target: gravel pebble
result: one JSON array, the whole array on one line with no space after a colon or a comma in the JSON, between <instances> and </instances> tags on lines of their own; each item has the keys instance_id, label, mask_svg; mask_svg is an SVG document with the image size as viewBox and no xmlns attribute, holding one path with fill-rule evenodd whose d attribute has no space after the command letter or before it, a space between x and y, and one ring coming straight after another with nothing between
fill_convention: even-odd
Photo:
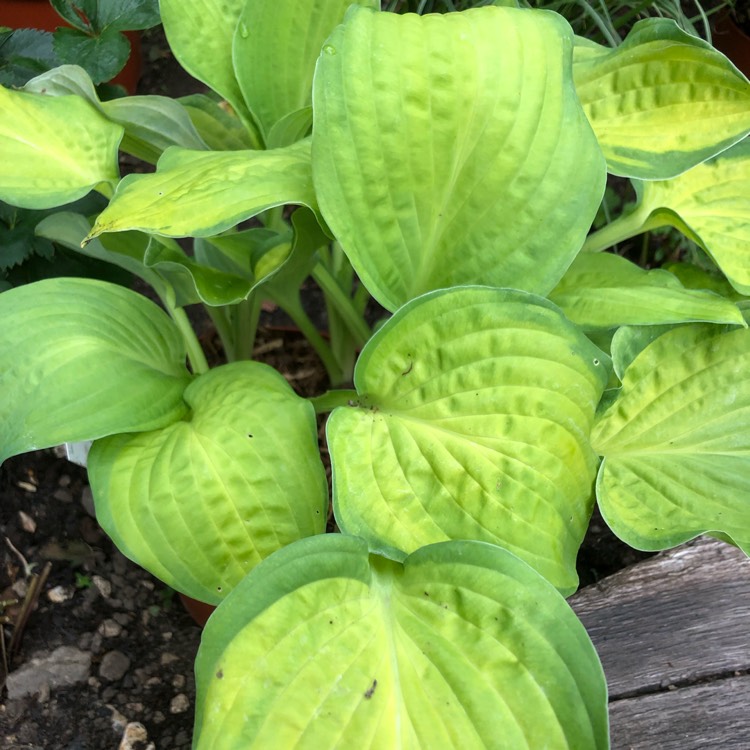
<instances>
[{"instance_id":1,"label":"gravel pebble","mask_svg":"<svg viewBox=\"0 0 750 750\"><path fill-rule=\"evenodd\" d=\"M114 650L105 654L99 668L99 676L110 681L116 681L122 679L130 666L130 659L120 651Z\"/></svg>"},{"instance_id":2,"label":"gravel pebble","mask_svg":"<svg viewBox=\"0 0 750 750\"><path fill-rule=\"evenodd\" d=\"M84 509L91 517L95 518L95 510L91 488L89 486L85 486L82 491L81 498L81 502Z\"/></svg>"},{"instance_id":3,"label":"gravel pebble","mask_svg":"<svg viewBox=\"0 0 750 750\"><path fill-rule=\"evenodd\" d=\"M8 675L6 683L9 700L37 694L48 695L50 688L75 685L86 682L91 664L91 654L69 646L62 646L47 654L40 654L30 659L22 666Z\"/></svg>"},{"instance_id":4,"label":"gravel pebble","mask_svg":"<svg viewBox=\"0 0 750 750\"><path fill-rule=\"evenodd\" d=\"M123 628L115 619L106 619L98 626L97 632L102 636L106 638L111 638L119 636L122 632Z\"/></svg>"},{"instance_id":5,"label":"gravel pebble","mask_svg":"<svg viewBox=\"0 0 750 750\"><path fill-rule=\"evenodd\" d=\"M92 582L101 595L105 598L110 598L112 593L112 584L107 580L95 574L92 578Z\"/></svg>"},{"instance_id":6,"label":"gravel pebble","mask_svg":"<svg viewBox=\"0 0 750 750\"><path fill-rule=\"evenodd\" d=\"M68 601L73 598L75 592L73 587L59 585L52 588L47 591L47 597L52 603L59 604Z\"/></svg>"},{"instance_id":7,"label":"gravel pebble","mask_svg":"<svg viewBox=\"0 0 750 750\"><path fill-rule=\"evenodd\" d=\"M175 714L186 712L190 705L188 697L183 693L179 693L170 701L170 713Z\"/></svg>"}]
</instances>

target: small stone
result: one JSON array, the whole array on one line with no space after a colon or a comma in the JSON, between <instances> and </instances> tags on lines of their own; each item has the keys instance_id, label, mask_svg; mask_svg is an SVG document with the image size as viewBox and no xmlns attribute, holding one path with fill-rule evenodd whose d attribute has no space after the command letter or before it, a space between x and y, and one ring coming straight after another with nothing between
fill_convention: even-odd
<instances>
[{"instance_id":1,"label":"small stone","mask_svg":"<svg viewBox=\"0 0 750 750\"><path fill-rule=\"evenodd\" d=\"M128 625L133 620L132 616L126 613L122 613L118 612L113 615L113 619L117 622L124 627Z\"/></svg>"},{"instance_id":2,"label":"small stone","mask_svg":"<svg viewBox=\"0 0 750 750\"><path fill-rule=\"evenodd\" d=\"M188 734L185 730L181 730L175 735L174 742L177 747L188 745L190 738Z\"/></svg>"},{"instance_id":3,"label":"small stone","mask_svg":"<svg viewBox=\"0 0 750 750\"><path fill-rule=\"evenodd\" d=\"M135 714L139 714L143 712L144 708L143 704L139 702L127 702L125 708L131 713Z\"/></svg>"},{"instance_id":4,"label":"small stone","mask_svg":"<svg viewBox=\"0 0 750 750\"><path fill-rule=\"evenodd\" d=\"M113 619L105 619L99 626L97 630L98 633L105 638L110 638L120 636L123 629L119 623Z\"/></svg>"},{"instance_id":5,"label":"small stone","mask_svg":"<svg viewBox=\"0 0 750 750\"><path fill-rule=\"evenodd\" d=\"M184 688L186 680L184 675L178 674L173 677L171 682L172 686L176 689L180 689Z\"/></svg>"},{"instance_id":6,"label":"small stone","mask_svg":"<svg viewBox=\"0 0 750 750\"><path fill-rule=\"evenodd\" d=\"M113 730L117 732L123 732L128 724L128 719L111 704L107 704L107 708L111 711L111 721Z\"/></svg>"},{"instance_id":7,"label":"small stone","mask_svg":"<svg viewBox=\"0 0 750 750\"><path fill-rule=\"evenodd\" d=\"M101 683L100 680L93 676L90 676L88 679L87 684L91 687L96 689L97 690L101 687Z\"/></svg>"},{"instance_id":8,"label":"small stone","mask_svg":"<svg viewBox=\"0 0 750 750\"><path fill-rule=\"evenodd\" d=\"M105 654L99 667L99 676L110 681L116 681L122 679L130 666L130 659L124 654L116 649Z\"/></svg>"},{"instance_id":9,"label":"small stone","mask_svg":"<svg viewBox=\"0 0 750 750\"><path fill-rule=\"evenodd\" d=\"M95 574L92 578L92 582L101 595L105 598L110 598L112 591L112 586L110 582L102 577Z\"/></svg>"},{"instance_id":10,"label":"small stone","mask_svg":"<svg viewBox=\"0 0 750 750\"><path fill-rule=\"evenodd\" d=\"M92 492L90 486L86 485L82 491L81 498L81 502L84 509L91 517L96 517L95 509Z\"/></svg>"},{"instance_id":11,"label":"small stone","mask_svg":"<svg viewBox=\"0 0 750 750\"><path fill-rule=\"evenodd\" d=\"M19 511L18 513L21 526L26 533L35 533L37 527L36 523L33 518L23 511Z\"/></svg>"},{"instance_id":12,"label":"small stone","mask_svg":"<svg viewBox=\"0 0 750 750\"><path fill-rule=\"evenodd\" d=\"M73 598L75 592L72 587L58 585L48 590L46 595L50 602L58 604L68 601Z\"/></svg>"},{"instance_id":13,"label":"small stone","mask_svg":"<svg viewBox=\"0 0 750 750\"><path fill-rule=\"evenodd\" d=\"M68 503L72 502L73 498L72 492L69 489L60 487L53 494L53 498L59 501L63 502Z\"/></svg>"},{"instance_id":14,"label":"small stone","mask_svg":"<svg viewBox=\"0 0 750 750\"><path fill-rule=\"evenodd\" d=\"M69 646L63 646L56 649L51 653L36 656L8 675L6 683L8 698L12 700L23 697L43 693L51 688L70 686L87 682L91 661L91 654Z\"/></svg>"},{"instance_id":15,"label":"small stone","mask_svg":"<svg viewBox=\"0 0 750 750\"><path fill-rule=\"evenodd\" d=\"M89 650L93 653L97 654L101 652L103 643L103 638L101 634L97 632L93 636L90 645Z\"/></svg>"},{"instance_id":16,"label":"small stone","mask_svg":"<svg viewBox=\"0 0 750 750\"><path fill-rule=\"evenodd\" d=\"M161 653L160 662L161 666L165 666L179 660L179 658L177 655L167 652Z\"/></svg>"},{"instance_id":17,"label":"small stone","mask_svg":"<svg viewBox=\"0 0 750 750\"><path fill-rule=\"evenodd\" d=\"M161 678L155 676L147 679L144 683L146 687L154 687L162 684Z\"/></svg>"},{"instance_id":18,"label":"small stone","mask_svg":"<svg viewBox=\"0 0 750 750\"><path fill-rule=\"evenodd\" d=\"M152 716L152 723L159 724L164 722L166 718L164 714L160 711L155 711Z\"/></svg>"},{"instance_id":19,"label":"small stone","mask_svg":"<svg viewBox=\"0 0 750 750\"><path fill-rule=\"evenodd\" d=\"M68 487L71 483L71 478L68 474L63 474L59 476L58 485L61 487Z\"/></svg>"},{"instance_id":20,"label":"small stone","mask_svg":"<svg viewBox=\"0 0 750 750\"><path fill-rule=\"evenodd\" d=\"M136 750L137 743L145 743L148 739L148 735L144 726L138 722L129 722L126 726L121 739L118 750Z\"/></svg>"},{"instance_id":21,"label":"small stone","mask_svg":"<svg viewBox=\"0 0 750 750\"><path fill-rule=\"evenodd\" d=\"M153 582L149 580L145 579L141 579L138 584L149 591L153 591L155 587Z\"/></svg>"},{"instance_id":22,"label":"small stone","mask_svg":"<svg viewBox=\"0 0 750 750\"><path fill-rule=\"evenodd\" d=\"M30 493L37 493L37 486L29 482L23 481L18 481L16 484L18 488Z\"/></svg>"},{"instance_id":23,"label":"small stone","mask_svg":"<svg viewBox=\"0 0 750 750\"><path fill-rule=\"evenodd\" d=\"M161 636L164 641L168 641L171 640L173 635L172 632L163 632L162 631Z\"/></svg>"},{"instance_id":24,"label":"small stone","mask_svg":"<svg viewBox=\"0 0 750 750\"><path fill-rule=\"evenodd\" d=\"M26 595L28 590L28 586L26 580L22 578L18 578L13 584L11 588L14 594L20 599L24 599Z\"/></svg>"},{"instance_id":25,"label":"small stone","mask_svg":"<svg viewBox=\"0 0 750 750\"><path fill-rule=\"evenodd\" d=\"M189 699L184 693L180 693L173 697L170 703L170 713L177 714L186 712L189 708Z\"/></svg>"}]
</instances>

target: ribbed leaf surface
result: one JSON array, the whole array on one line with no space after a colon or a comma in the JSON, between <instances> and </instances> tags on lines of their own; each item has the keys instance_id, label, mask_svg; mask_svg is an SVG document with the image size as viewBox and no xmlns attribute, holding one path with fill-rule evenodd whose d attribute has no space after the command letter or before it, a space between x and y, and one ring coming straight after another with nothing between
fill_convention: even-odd
<instances>
[{"instance_id":1,"label":"ribbed leaf surface","mask_svg":"<svg viewBox=\"0 0 750 750\"><path fill-rule=\"evenodd\" d=\"M709 253L737 291L750 296L750 139L746 139L713 159L692 169L672 180L638 183L639 202L637 210L650 225L673 225L691 237Z\"/></svg>"},{"instance_id":2,"label":"ribbed leaf surface","mask_svg":"<svg viewBox=\"0 0 750 750\"><path fill-rule=\"evenodd\" d=\"M0 200L25 208L40 209L55 207L77 200L102 183L115 183L119 176L117 157L118 147L123 131L121 127L109 121L88 102L74 96L50 97L6 89L0 86L0 161Z\"/></svg>"},{"instance_id":3,"label":"ribbed leaf surface","mask_svg":"<svg viewBox=\"0 0 750 750\"><path fill-rule=\"evenodd\" d=\"M520 556L562 590L571 591L576 587L575 558L589 519L596 459L588 444L588 432L608 374L607 358L549 302L522 292L475 287L429 293L399 311L366 346L354 372L360 405L334 409L327 430L333 466L334 510L341 530L367 538L374 549L398 558L426 544L449 539L477 539L500 544Z\"/></svg>"},{"instance_id":4,"label":"ribbed leaf surface","mask_svg":"<svg viewBox=\"0 0 750 750\"><path fill-rule=\"evenodd\" d=\"M218 603L258 562L279 548L295 540L324 531L327 517L327 485L317 446L317 433L312 405L295 395L282 376L264 364L245 362L219 367L196 379L185 392L185 400L192 409L190 418L154 432L118 436L95 442L89 457L89 473L99 522L124 553L171 586L199 600Z\"/></svg>"},{"instance_id":5,"label":"ribbed leaf surface","mask_svg":"<svg viewBox=\"0 0 750 750\"><path fill-rule=\"evenodd\" d=\"M269 151L242 151L220 152L191 151L174 147L167 150L159 161L156 173L127 176L122 180L110 205L100 215L90 236L95 237L102 233L132 229L174 237L187 236L210 236L221 232L271 207L286 204L296 204L317 208L311 177L309 141L302 141L286 148Z\"/></svg>"},{"instance_id":6,"label":"ribbed leaf surface","mask_svg":"<svg viewBox=\"0 0 750 750\"><path fill-rule=\"evenodd\" d=\"M577 92L606 157L609 171L615 174L643 179L666 179L679 174L732 145L750 132L750 83L729 61L706 42L683 31L670 19L646 19L636 24L624 43L614 50L602 47L596 53L590 43L576 49L574 75Z\"/></svg>"},{"instance_id":7,"label":"ribbed leaf surface","mask_svg":"<svg viewBox=\"0 0 750 750\"><path fill-rule=\"evenodd\" d=\"M187 409L181 397L191 378L185 367L186 350L182 338L165 313L145 297L118 286L94 280L63 278L46 280L8 290L0 295L0 463L12 455L73 441L86 440L122 432L155 429L181 418Z\"/></svg>"},{"instance_id":8,"label":"ribbed leaf surface","mask_svg":"<svg viewBox=\"0 0 750 750\"><path fill-rule=\"evenodd\" d=\"M498 547L472 542L448 542L424 548L408 557L403 565L370 554L364 541L339 534L301 541L260 564L210 619L197 660L198 700L195 737L198 750L355 747L364 749L401 748L410 750L507 748L514 750L585 750L608 747L606 686L599 662L584 629L558 593L521 561Z\"/></svg>"},{"instance_id":9,"label":"ribbed leaf surface","mask_svg":"<svg viewBox=\"0 0 750 750\"><path fill-rule=\"evenodd\" d=\"M390 311L427 290L462 284L511 286L546 294L560 278L582 244L604 190L604 161L574 91L571 72L572 36L569 27L555 14L496 7L483 7L452 15L402 16L354 8L323 46L314 81L313 174L321 211L369 291Z\"/></svg>"},{"instance_id":10,"label":"ribbed leaf surface","mask_svg":"<svg viewBox=\"0 0 750 750\"><path fill-rule=\"evenodd\" d=\"M665 549L707 531L724 532L746 551L750 552L750 333L747 329L724 332L718 327L695 325L670 330L641 351L625 369L621 394L593 427L592 444L604 458L597 482L597 494L602 513L616 534L632 546L642 549ZM612 351L617 356L616 336Z\"/></svg>"},{"instance_id":11,"label":"ribbed leaf surface","mask_svg":"<svg viewBox=\"0 0 750 750\"><path fill-rule=\"evenodd\" d=\"M706 322L744 324L742 314L733 302L709 291L684 288L675 274L659 269L646 271L622 257L608 253L579 255L556 288L549 294L549 299L559 305L568 318L586 330L611 329L624 325L656 325L689 322Z\"/></svg>"}]
</instances>

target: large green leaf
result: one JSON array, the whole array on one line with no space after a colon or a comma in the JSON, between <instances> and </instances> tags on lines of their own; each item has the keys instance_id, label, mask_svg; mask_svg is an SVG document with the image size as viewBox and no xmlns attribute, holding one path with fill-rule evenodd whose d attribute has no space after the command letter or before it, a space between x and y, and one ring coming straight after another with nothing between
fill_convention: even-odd
<instances>
[{"instance_id":1,"label":"large green leaf","mask_svg":"<svg viewBox=\"0 0 750 750\"><path fill-rule=\"evenodd\" d=\"M191 410L189 417L159 430L133 435L120 435L95 442L88 458L89 473L99 522L124 553L174 588L200 600L217 604L261 559L294 540L325 531L328 500L327 484L317 445L317 432L313 407L295 394L280 374L264 364L243 361L217 368L195 379L183 394Z\"/></svg>"},{"instance_id":2,"label":"large green leaf","mask_svg":"<svg viewBox=\"0 0 750 750\"><path fill-rule=\"evenodd\" d=\"M260 125L267 140L273 126L286 116L310 105L313 74L316 62L323 42L337 24L341 22L352 0L276 0L272 2L246 2L234 35L233 51L234 67L246 103ZM359 5L375 8L381 4L375 0L355 0Z\"/></svg>"},{"instance_id":3,"label":"large green leaf","mask_svg":"<svg viewBox=\"0 0 750 750\"><path fill-rule=\"evenodd\" d=\"M575 558L589 521L597 460L587 441L596 406L608 377L607 358L548 301L523 292L476 287L432 292L403 307L367 344L356 366L354 379L359 397L358 404L334 409L327 430L333 468L334 513L342 531L367 538L373 549L398 558L422 546L447 539L476 539L500 544L524 559L561 590L572 592L576 586Z\"/></svg>"},{"instance_id":4,"label":"large green leaf","mask_svg":"<svg viewBox=\"0 0 750 750\"><path fill-rule=\"evenodd\" d=\"M555 14L485 6L454 15L402 16L354 8L325 44L314 78L313 174L322 212L366 287L390 311L422 292L441 287L475 283L519 287L546 295L559 280L581 246L604 191L604 160L576 97L571 75L572 35L564 20Z\"/></svg>"},{"instance_id":5,"label":"large green leaf","mask_svg":"<svg viewBox=\"0 0 750 750\"><path fill-rule=\"evenodd\" d=\"M599 419L592 432L592 445L604 457L597 482L597 494L602 514L615 533L632 546L642 549L662 549L676 545L705 532L723 532L750 554L750 348L750 331L743 329L725 332L719 327L694 324L666 332L638 353L624 369L622 390L616 401ZM618 359L617 336L629 336L626 328L616 334L612 354ZM626 358L632 357L632 345L622 347Z\"/></svg>"},{"instance_id":6,"label":"large green leaf","mask_svg":"<svg viewBox=\"0 0 750 750\"><path fill-rule=\"evenodd\" d=\"M232 42L239 18L246 0L192 0L188 3L181 0L160 0L161 18L170 48L177 59L187 72L207 85L226 99L236 112L242 117L249 129L253 128L234 70L232 58Z\"/></svg>"},{"instance_id":7,"label":"large green leaf","mask_svg":"<svg viewBox=\"0 0 750 750\"><path fill-rule=\"evenodd\" d=\"M2 168L0 175L0 200L26 208L42 209L58 206L76 200L104 183L114 184L119 178L117 158L118 146L123 132L122 128L106 119L88 102L74 96L50 97L5 89L0 86L0 161Z\"/></svg>"},{"instance_id":8,"label":"large green leaf","mask_svg":"<svg viewBox=\"0 0 750 750\"><path fill-rule=\"evenodd\" d=\"M310 140L296 143L286 148L268 151L209 152L169 148L159 160L156 174L132 174L122 180L110 205L100 214L89 239L102 233L134 229L172 237L189 236L208 236L220 233L271 207L287 204L300 204L316 210L317 206L312 183L310 161Z\"/></svg>"},{"instance_id":9,"label":"large green leaf","mask_svg":"<svg viewBox=\"0 0 750 750\"><path fill-rule=\"evenodd\" d=\"M660 269L646 271L622 257L608 253L579 255L556 288L549 294L549 299L561 307L569 319L586 330L609 329L625 325L654 325L690 322L706 322L744 324L742 314L733 302L709 291L685 289L675 275Z\"/></svg>"},{"instance_id":10,"label":"large green leaf","mask_svg":"<svg viewBox=\"0 0 750 750\"><path fill-rule=\"evenodd\" d=\"M615 174L643 179L667 179L682 172L727 148L750 132L750 83L729 61L706 42L681 30L673 20L651 18L637 23L623 44L613 50L602 47L595 53L591 44L576 47L574 70L576 89L606 157L609 171Z\"/></svg>"},{"instance_id":11,"label":"large green leaf","mask_svg":"<svg viewBox=\"0 0 750 750\"><path fill-rule=\"evenodd\" d=\"M0 462L12 455L65 442L92 439L121 432L154 429L171 423L185 415L186 407L181 396L191 377L185 367L185 347L180 335L165 314L146 298L120 286L86 279L57 278L19 287L0 294L0 446Z\"/></svg>"},{"instance_id":12,"label":"large green leaf","mask_svg":"<svg viewBox=\"0 0 750 750\"><path fill-rule=\"evenodd\" d=\"M587 249L594 250L608 245L612 238L617 241L663 226L674 226L706 250L727 277L734 288L742 294L750 295L750 139L746 139L714 158L673 179L662 181L635 181L637 202L632 209L592 236L596 245Z\"/></svg>"},{"instance_id":13,"label":"large green leaf","mask_svg":"<svg viewBox=\"0 0 750 750\"><path fill-rule=\"evenodd\" d=\"M200 750L247 748L400 748L412 750L508 748L515 750L586 750L608 747L606 685L599 661L583 627L558 593L525 564L501 548L475 542L446 542L418 550L401 564L370 554L363 540L338 534L300 541L268 559L249 575L209 620L197 659L196 747Z\"/></svg>"}]
</instances>

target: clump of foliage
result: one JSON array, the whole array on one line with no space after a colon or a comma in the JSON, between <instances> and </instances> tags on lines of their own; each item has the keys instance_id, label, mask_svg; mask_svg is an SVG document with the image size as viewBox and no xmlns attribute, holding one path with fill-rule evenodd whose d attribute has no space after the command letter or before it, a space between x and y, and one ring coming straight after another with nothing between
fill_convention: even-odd
<instances>
[{"instance_id":1,"label":"clump of foliage","mask_svg":"<svg viewBox=\"0 0 750 750\"><path fill-rule=\"evenodd\" d=\"M51 5L60 16L60 26L53 32L36 29L20 29L0 28L0 84L7 86L25 85L28 78L63 64L73 64L83 67L96 85L113 79L124 67L131 53L131 44L123 31L147 29L159 24L158 0L50 0Z\"/></svg>"},{"instance_id":2,"label":"clump of foliage","mask_svg":"<svg viewBox=\"0 0 750 750\"><path fill-rule=\"evenodd\" d=\"M32 78L65 63L73 63L83 68L97 88L98 95L104 98L115 98L125 93L123 87L105 84L120 72L131 54L131 44L122 31L146 29L159 23L158 0L107 0L76 2L72 0L52 0L51 4L59 14L61 26L54 32L35 29L0 28L0 85L11 88L21 88ZM127 283L131 275L98 260L84 257L52 241L35 235L35 228L49 212L24 209L0 202L0 289L53 276L86 276ZM105 204L101 196L93 194L69 207L71 211L87 214L99 213Z\"/></svg>"},{"instance_id":3,"label":"clump of foliage","mask_svg":"<svg viewBox=\"0 0 750 750\"><path fill-rule=\"evenodd\" d=\"M57 211L38 224L35 234L126 269L150 283L166 309L127 289L91 279L49 279L0 294L0 458L65 441L94 439L88 466L99 521L124 553L184 594L220 605L207 625L197 663L196 747L608 747L606 684L592 644L562 597L576 589L575 559L595 502L618 537L641 549L665 549L708 531L749 551L750 337L746 321L750 274L750 83L711 46L664 19L642 20L614 50L577 36L557 13L491 6L442 15L395 15L370 2L292 0L185 3L161 0L162 21L176 58L218 95L172 100L151 96L101 102L83 69L66 65L30 81L22 91L0 90L1 199L24 208L53 209L95 190L111 200L93 221L79 212ZM334 389L310 400L298 397L275 370L249 359L260 304L269 298L288 311L317 348ZM648 271L607 250L627 238L661 226L677 227L713 259L710 271L683 262ZM205 305L224 344L228 362L210 370L184 309L189 304ZM605 191L607 172L633 180L637 202L589 234ZM327 295L331 340L327 342L307 319L299 299L300 284L311 275ZM337 534L324 534L329 496L317 443L315 414L326 414ZM156 172L119 178L117 149L156 163ZM393 316L373 334L362 315L370 294ZM175 240L192 236L192 253Z\"/></svg>"}]
</instances>

